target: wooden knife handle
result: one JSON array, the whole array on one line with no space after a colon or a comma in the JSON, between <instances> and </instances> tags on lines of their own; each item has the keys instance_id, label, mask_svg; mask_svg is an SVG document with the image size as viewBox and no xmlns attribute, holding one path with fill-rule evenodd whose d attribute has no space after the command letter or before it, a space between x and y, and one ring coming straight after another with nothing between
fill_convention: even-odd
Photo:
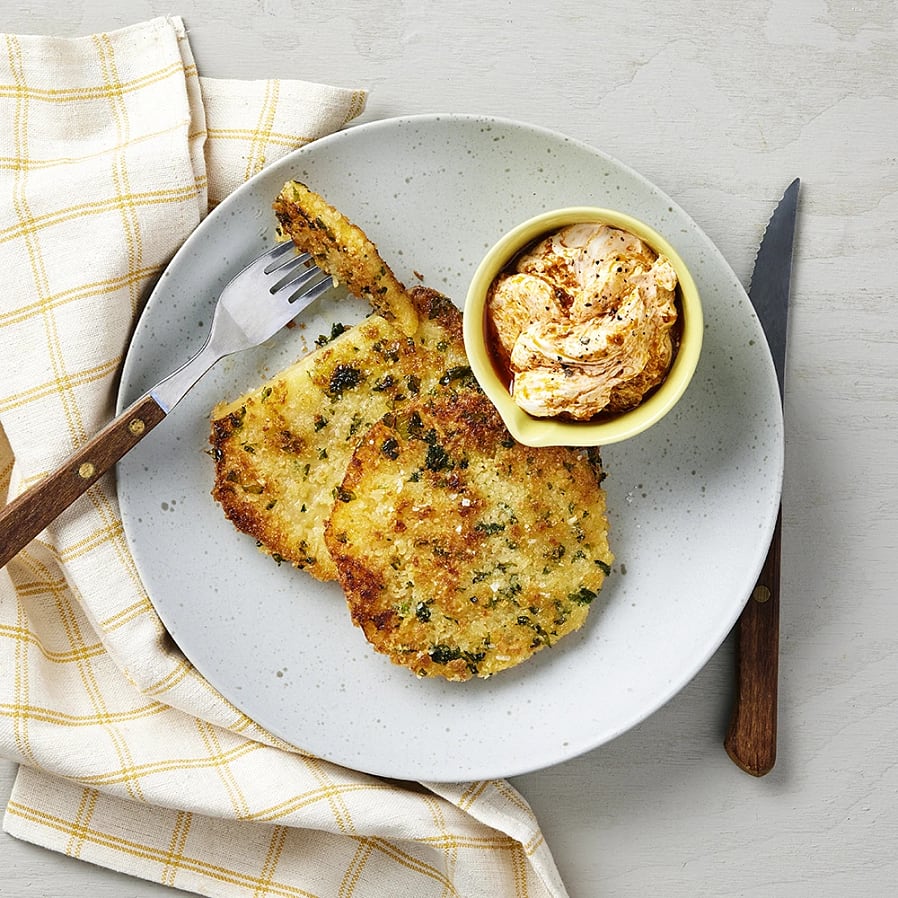
<instances>
[{"instance_id":1,"label":"wooden knife handle","mask_svg":"<svg viewBox=\"0 0 898 898\"><path fill-rule=\"evenodd\" d=\"M55 471L0 510L0 569L79 497L143 437L164 418L166 414L151 396L145 395L105 427Z\"/></svg>"},{"instance_id":2,"label":"wooden knife handle","mask_svg":"<svg viewBox=\"0 0 898 898\"><path fill-rule=\"evenodd\" d=\"M766 560L756 585L736 625L736 691L732 716L723 745L731 759L744 771L758 777L765 775L773 768L776 758L778 687L780 566L781 554L781 523L782 513L780 509Z\"/></svg>"}]
</instances>

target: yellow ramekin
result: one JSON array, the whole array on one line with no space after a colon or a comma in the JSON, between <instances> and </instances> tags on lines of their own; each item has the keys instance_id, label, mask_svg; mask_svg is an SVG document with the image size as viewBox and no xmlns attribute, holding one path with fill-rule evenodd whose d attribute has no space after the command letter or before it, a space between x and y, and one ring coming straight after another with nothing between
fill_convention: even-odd
<instances>
[{"instance_id":1,"label":"yellow ramekin","mask_svg":"<svg viewBox=\"0 0 898 898\"><path fill-rule=\"evenodd\" d=\"M700 297L694 281L684 262L667 240L646 224L622 212L594 207L568 207L543 213L520 224L501 237L487 253L474 273L466 296L463 331L466 350L473 373L516 440L529 446L602 446L632 438L657 422L674 407L687 388L697 366L703 338L703 315ZM495 369L488 346L485 307L489 287L502 270L524 249L540 239L570 224L597 222L628 231L668 258L676 271L679 282L678 296L682 327L679 349L663 383L644 401L633 409L602 420L581 422L552 417L534 417L517 405Z\"/></svg>"}]
</instances>

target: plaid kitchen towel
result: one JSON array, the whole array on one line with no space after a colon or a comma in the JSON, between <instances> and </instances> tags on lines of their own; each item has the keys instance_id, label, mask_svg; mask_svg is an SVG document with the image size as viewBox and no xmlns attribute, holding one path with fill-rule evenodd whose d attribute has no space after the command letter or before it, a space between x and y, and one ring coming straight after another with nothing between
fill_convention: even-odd
<instances>
[{"instance_id":1,"label":"plaid kitchen towel","mask_svg":"<svg viewBox=\"0 0 898 898\"><path fill-rule=\"evenodd\" d=\"M565 892L532 811L505 781L400 785L333 765L275 739L214 692L168 638L145 591L125 542L113 483L107 475L0 573L0 754L21 764L3 826L12 835L88 861L201 894L221 896L485 896L563 896ZM161 18L114 32L74 39L5 35L0 40L0 488L12 497L43 477L112 417L116 381L126 344L151 282L210 207L285 151L342 127L364 108L365 92L294 81L221 81L199 78L181 20Z\"/></svg>"}]
</instances>

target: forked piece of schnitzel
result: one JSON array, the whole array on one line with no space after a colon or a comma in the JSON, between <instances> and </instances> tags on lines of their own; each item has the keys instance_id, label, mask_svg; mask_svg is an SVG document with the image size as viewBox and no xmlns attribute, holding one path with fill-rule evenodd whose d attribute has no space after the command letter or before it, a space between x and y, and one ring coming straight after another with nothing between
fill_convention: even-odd
<instances>
[{"instance_id":1,"label":"forked piece of schnitzel","mask_svg":"<svg viewBox=\"0 0 898 898\"><path fill-rule=\"evenodd\" d=\"M418 318L414 304L405 288L381 256L375 246L361 229L319 195L300 182L293 180L285 184L273 205L282 232L291 238L300 250L310 253L317 265L346 286L353 295L367 299L378 314L395 322L405 335L412 336L417 330Z\"/></svg>"}]
</instances>

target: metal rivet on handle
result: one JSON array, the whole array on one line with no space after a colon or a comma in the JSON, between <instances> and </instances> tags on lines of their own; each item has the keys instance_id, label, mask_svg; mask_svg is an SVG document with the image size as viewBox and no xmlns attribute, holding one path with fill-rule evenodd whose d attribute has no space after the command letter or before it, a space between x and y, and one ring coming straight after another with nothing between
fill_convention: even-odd
<instances>
[{"instance_id":1,"label":"metal rivet on handle","mask_svg":"<svg viewBox=\"0 0 898 898\"><path fill-rule=\"evenodd\" d=\"M141 435L145 429L145 422L139 418L135 418L129 422L128 429L131 434L137 436Z\"/></svg>"},{"instance_id":2,"label":"metal rivet on handle","mask_svg":"<svg viewBox=\"0 0 898 898\"><path fill-rule=\"evenodd\" d=\"M88 480L92 478L96 471L95 466L89 462L85 462L78 468L78 476L84 480Z\"/></svg>"},{"instance_id":3,"label":"metal rivet on handle","mask_svg":"<svg viewBox=\"0 0 898 898\"><path fill-rule=\"evenodd\" d=\"M765 586L761 585L757 585L752 594L752 599L760 604L767 602L771 597L771 591Z\"/></svg>"}]
</instances>

